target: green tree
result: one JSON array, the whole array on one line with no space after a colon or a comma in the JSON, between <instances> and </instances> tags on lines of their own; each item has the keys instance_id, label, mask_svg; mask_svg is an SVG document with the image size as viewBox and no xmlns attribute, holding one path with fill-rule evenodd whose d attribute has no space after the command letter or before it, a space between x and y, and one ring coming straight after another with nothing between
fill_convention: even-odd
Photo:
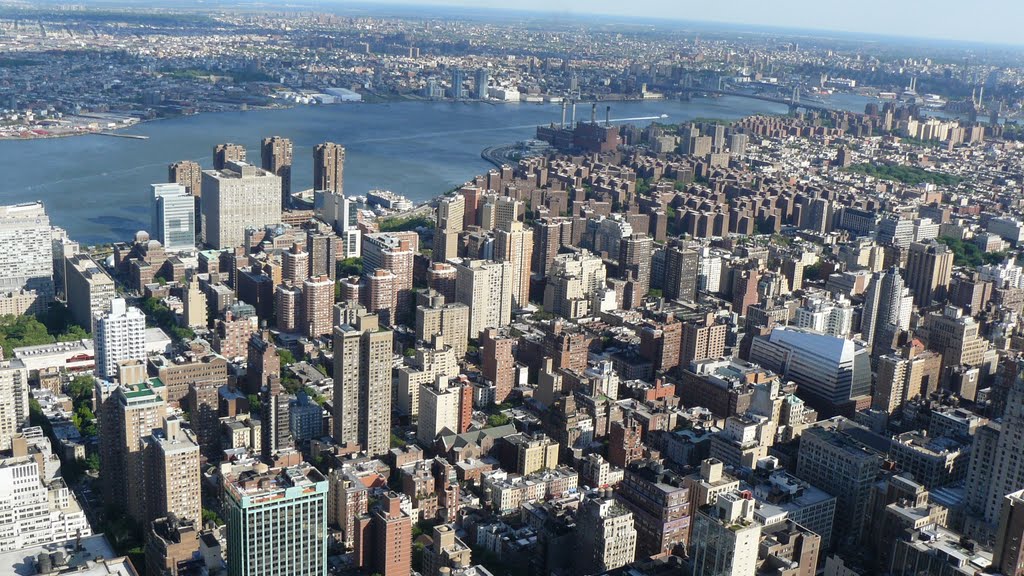
<instances>
[{"instance_id":1,"label":"green tree","mask_svg":"<svg viewBox=\"0 0 1024 576\"><path fill-rule=\"evenodd\" d=\"M510 423L510 418L503 414L493 414L487 417L487 427L491 428L505 425Z\"/></svg>"},{"instance_id":2,"label":"green tree","mask_svg":"<svg viewBox=\"0 0 1024 576\"><path fill-rule=\"evenodd\" d=\"M296 363L296 358L290 350L283 348L279 348L278 353L282 366L290 365Z\"/></svg>"}]
</instances>

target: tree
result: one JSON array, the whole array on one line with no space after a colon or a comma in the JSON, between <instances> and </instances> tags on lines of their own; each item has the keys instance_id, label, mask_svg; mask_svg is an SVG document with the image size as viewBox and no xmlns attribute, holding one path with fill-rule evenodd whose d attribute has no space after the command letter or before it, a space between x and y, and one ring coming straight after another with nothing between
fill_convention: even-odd
<instances>
[{"instance_id":1,"label":"tree","mask_svg":"<svg viewBox=\"0 0 1024 576\"><path fill-rule=\"evenodd\" d=\"M490 428L506 425L510 423L510 418L503 414L493 414L487 417L487 427Z\"/></svg>"},{"instance_id":2,"label":"tree","mask_svg":"<svg viewBox=\"0 0 1024 576\"><path fill-rule=\"evenodd\" d=\"M283 366L290 365L296 363L296 359L292 352L288 350L283 348L278 348L278 355Z\"/></svg>"},{"instance_id":3,"label":"tree","mask_svg":"<svg viewBox=\"0 0 1024 576\"><path fill-rule=\"evenodd\" d=\"M94 377L87 375L80 375L72 379L67 388L68 394L74 401L87 398L91 401L95 383Z\"/></svg>"}]
</instances>

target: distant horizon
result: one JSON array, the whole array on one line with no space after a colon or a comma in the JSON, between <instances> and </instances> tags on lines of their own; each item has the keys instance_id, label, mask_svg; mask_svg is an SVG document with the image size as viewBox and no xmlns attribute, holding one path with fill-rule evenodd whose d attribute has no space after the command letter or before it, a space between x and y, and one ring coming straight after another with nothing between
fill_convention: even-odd
<instances>
[{"instance_id":1,"label":"distant horizon","mask_svg":"<svg viewBox=\"0 0 1024 576\"><path fill-rule=\"evenodd\" d=\"M907 17L902 24L891 22L897 18L882 20L886 25L881 27L835 26L833 22L840 21L851 22L849 18L834 16L829 23L795 19L791 20L720 17L723 12L709 13L706 9L681 14L676 9L654 14L650 9L665 4L682 8L687 7L667 0L640 0L634 3L646 7L626 12L616 9L621 3L604 0L575 0L521 0L517 5L499 4L491 0L360 0L354 3L330 0L336 7L357 5L399 8L457 8L478 13L529 13L546 14L559 18L584 17L588 19L623 18L638 22L691 24L730 27L749 27L765 31L774 30L808 34L823 37L841 35L868 40L877 39L928 41L1000 48L1024 48L1024 38L1011 22L1024 21L1024 3L1018 4L1001 0L977 0L983 6L998 5L1007 15L993 22L1003 30L991 30L980 26L969 28L962 25L963 20L952 15L961 10L952 0L934 0L929 3L929 11L909 14L907 3L920 3L916 0L898 0L894 3L877 0L865 0L849 6L848 12L880 14L870 6L889 9L895 5L900 14ZM753 0L732 0L725 8L748 15L782 4L798 5L803 7L784 10L789 15L795 12L817 14L813 0L782 0L776 3L766 3ZM944 26L935 26L934 18L937 12L945 14ZM930 15L930 20L915 23L909 16ZM914 33L914 29L935 31L927 35ZM978 30L978 35L963 34L964 30ZM971 14L983 14L984 10L972 9ZM736 6L748 6L752 10L739 10ZM772 11L782 15L782 9Z\"/></svg>"},{"instance_id":2,"label":"distant horizon","mask_svg":"<svg viewBox=\"0 0 1024 576\"><path fill-rule=\"evenodd\" d=\"M714 5L684 0L636 0L628 5L610 0L521 0L516 4L485 0L297 0L280 7L266 2L243 0L109 0L84 0L80 6L118 6L135 9L147 4L164 8L212 10L238 8L271 12L287 9L327 11L331 8L349 11L360 8L375 10L427 9L434 8L458 9L477 14L533 14L568 20L582 17L590 21L608 18L621 18L644 24L677 24L729 28L751 27L751 31L777 31L826 39L842 35L841 40L899 40L963 45L984 48L1024 49L1024 38L1017 23L1024 20L1024 4L1006 0L977 0L968 12L956 0L869 0L831 5L826 12L815 0L780 0L773 2L758 0L736 0ZM57 8L65 4L62 0L40 0L33 8ZM998 17L966 20L973 15ZM964 21L978 24L965 27Z\"/></svg>"}]
</instances>

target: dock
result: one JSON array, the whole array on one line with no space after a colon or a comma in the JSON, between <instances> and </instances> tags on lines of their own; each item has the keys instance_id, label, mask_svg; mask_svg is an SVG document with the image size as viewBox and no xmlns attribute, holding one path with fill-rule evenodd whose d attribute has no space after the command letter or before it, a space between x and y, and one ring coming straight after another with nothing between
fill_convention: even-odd
<instances>
[{"instance_id":1,"label":"dock","mask_svg":"<svg viewBox=\"0 0 1024 576\"><path fill-rule=\"evenodd\" d=\"M108 132L104 131L94 133L98 135L141 140L147 140L151 137L145 135L129 134L125 134L113 132Z\"/></svg>"}]
</instances>

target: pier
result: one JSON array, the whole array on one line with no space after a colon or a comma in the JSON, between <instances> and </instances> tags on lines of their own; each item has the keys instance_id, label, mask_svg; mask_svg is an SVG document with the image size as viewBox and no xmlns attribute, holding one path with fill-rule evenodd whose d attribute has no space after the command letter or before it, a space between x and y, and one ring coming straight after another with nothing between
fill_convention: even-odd
<instances>
[{"instance_id":1,"label":"pier","mask_svg":"<svg viewBox=\"0 0 1024 576\"><path fill-rule=\"evenodd\" d=\"M101 131L94 134L113 137L133 139L142 140L147 140L151 137L145 135L129 134L125 134L113 132Z\"/></svg>"}]
</instances>

